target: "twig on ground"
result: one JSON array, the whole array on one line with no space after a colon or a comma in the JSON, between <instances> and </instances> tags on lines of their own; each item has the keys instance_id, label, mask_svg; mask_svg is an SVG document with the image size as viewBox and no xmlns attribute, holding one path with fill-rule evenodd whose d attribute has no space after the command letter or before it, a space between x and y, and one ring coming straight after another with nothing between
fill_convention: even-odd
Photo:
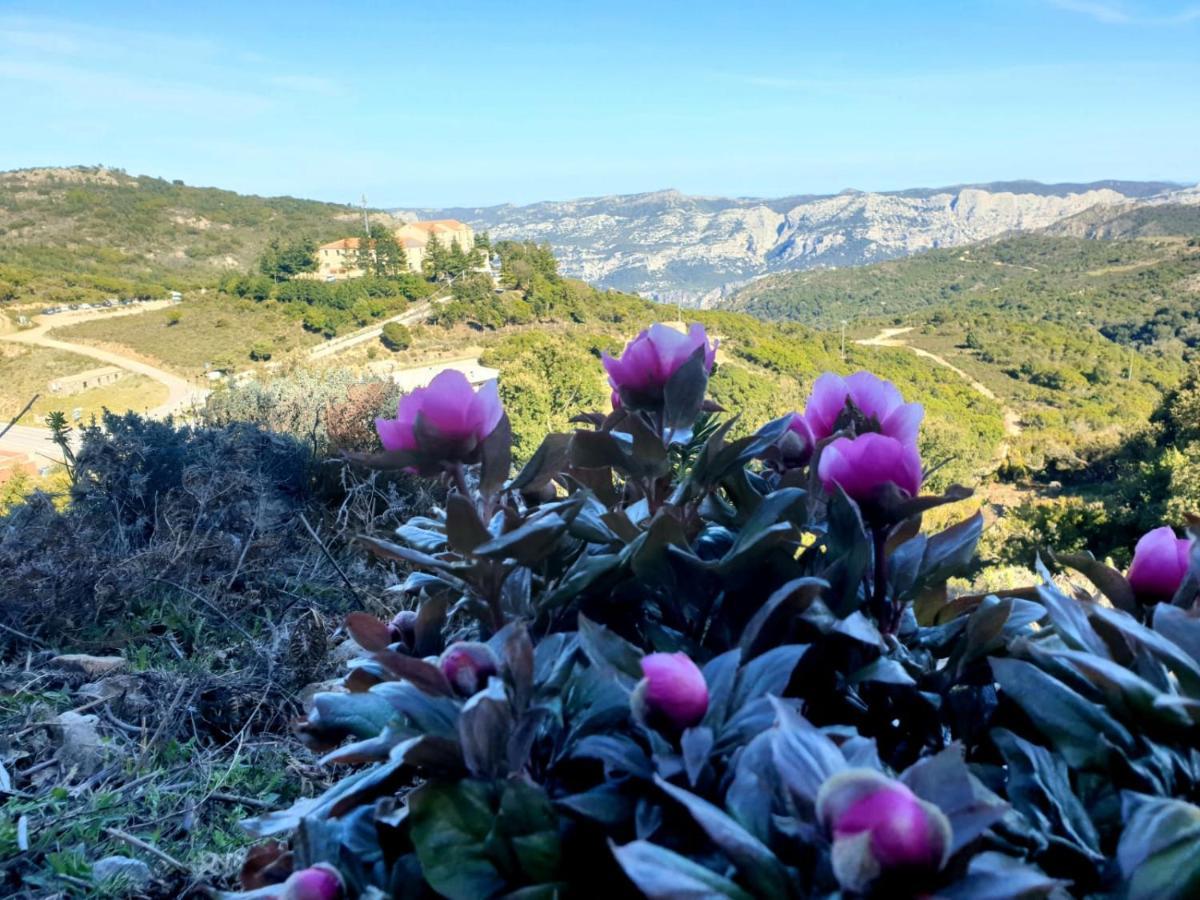
<instances>
[{"instance_id":1,"label":"twig on ground","mask_svg":"<svg viewBox=\"0 0 1200 900\"><path fill-rule=\"evenodd\" d=\"M314 541L345 583L357 602L361 605L364 601L351 581L331 553L326 547L307 520L302 512L299 519Z\"/></svg>"},{"instance_id":2,"label":"twig on ground","mask_svg":"<svg viewBox=\"0 0 1200 900\"><path fill-rule=\"evenodd\" d=\"M7 434L17 423L32 407L39 398L41 394L35 394L31 399L9 422L0 432L0 438Z\"/></svg>"},{"instance_id":3,"label":"twig on ground","mask_svg":"<svg viewBox=\"0 0 1200 900\"><path fill-rule=\"evenodd\" d=\"M183 864L166 853L150 844L134 836L115 828L107 827L103 829L104 833L115 839L122 841L153 856L178 871L186 873L190 870Z\"/></svg>"},{"instance_id":4,"label":"twig on ground","mask_svg":"<svg viewBox=\"0 0 1200 900\"><path fill-rule=\"evenodd\" d=\"M45 647L47 645L37 638L20 631L3 623L0 623L0 628L14 635L39 646Z\"/></svg>"}]
</instances>

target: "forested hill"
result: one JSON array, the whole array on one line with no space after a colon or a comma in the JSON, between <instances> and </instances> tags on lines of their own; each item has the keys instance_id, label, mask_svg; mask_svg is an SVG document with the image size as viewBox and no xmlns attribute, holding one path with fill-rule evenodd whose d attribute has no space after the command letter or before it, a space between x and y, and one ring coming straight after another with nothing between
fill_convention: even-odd
<instances>
[{"instance_id":1,"label":"forested hill","mask_svg":"<svg viewBox=\"0 0 1200 900\"><path fill-rule=\"evenodd\" d=\"M1046 320L1101 329L1125 329L1161 318L1177 323L1170 331L1156 332L1152 341L1164 344L1163 350L1177 356L1200 337L1193 325L1200 287L1200 207L1164 205L1115 213L1103 221L1122 233L1153 235L1142 239L1100 240L1047 234L1023 235L957 248L936 250L908 258L863 267L780 274L751 282L721 305L725 308L748 312L761 318L794 320L826 329L838 329L842 321L880 320L890 324L904 324L910 315L941 308L950 317L969 311L1009 312L1031 320Z\"/></svg>"},{"instance_id":2,"label":"forested hill","mask_svg":"<svg viewBox=\"0 0 1200 900\"><path fill-rule=\"evenodd\" d=\"M10 277L76 276L183 287L214 282L220 273L249 269L273 238L331 240L361 228L361 212L345 206L288 197L266 198L143 176L131 176L118 169L77 167L29 169L0 173L0 262ZM109 290L121 290L119 282Z\"/></svg>"}]
</instances>

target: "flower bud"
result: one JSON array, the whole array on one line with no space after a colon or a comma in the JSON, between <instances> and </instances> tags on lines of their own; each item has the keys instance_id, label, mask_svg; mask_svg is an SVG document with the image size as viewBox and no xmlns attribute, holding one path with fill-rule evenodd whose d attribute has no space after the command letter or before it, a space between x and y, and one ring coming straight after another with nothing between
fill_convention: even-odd
<instances>
[{"instance_id":1,"label":"flower bud","mask_svg":"<svg viewBox=\"0 0 1200 900\"><path fill-rule=\"evenodd\" d=\"M835 876L845 890L861 892L882 875L895 872L936 872L945 865L953 835L948 819L936 806L920 799L904 784L871 769L849 769L830 777L819 791L816 802L818 819L832 836L832 862Z\"/></svg>"},{"instance_id":2,"label":"flower bud","mask_svg":"<svg viewBox=\"0 0 1200 900\"><path fill-rule=\"evenodd\" d=\"M685 653L651 653L640 660L644 677L638 684L631 699L635 715L650 725L657 721L664 722L676 730L682 730L699 724L707 712L709 696L703 673Z\"/></svg>"},{"instance_id":3,"label":"flower bud","mask_svg":"<svg viewBox=\"0 0 1200 900\"><path fill-rule=\"evenodd\" d=\"M499 673L499 661L489 646L483 643L462 641L454 643L443 652L438 663L443 673L458 694L465 697L470 697L486 686L489 678Z\"/></svg>"},{"instance_id":4,"label":"flower bud","mask_svg":"<svg viewBox=\"0 0 1200 900\"><path fill-rule=\"evenodd\" d=\"M388 627L392 642L401 642L410 650L414 647L416 638L415 629L418 614L412 610L403 610L395 615Z\"/></svg>"},{"instance_id":5,"label":"flower bud","mask_svg":"<svg viewBox=\"0 0 1200 900\"><path fill-rule=\"evenodd\" d=\"M344 895L343 883L340 874L331 866L322 863L293 873L284 884L280 900L340 900Z\"/></svg>"},{"instance_id":6,"label":"flower bud","mask_svg":"<svg viewBox=\"0 0 1200 900\"><path fill-rule=\"evenodd\" d=\"M1127 579L1138 598L1144 602L1156 602L1170 600L1178 590L1187 574L1189 568L1190 540L1177 538L1172 528L1164 526L1146 533L1137 543Z\"/></svg>"},{"instance_id":7,"label":"flower bud","mask_svg":"<svg viewBox=\"0 0 1200 900\"><path fill-rule=\"evenodd\" d=\"M818 466L818 474L826 491L832 494L835 484L840 485L846 494L861 504L876 500L888 484L894 485L912 497L918 495L923 479L921 459L915 445L879 433L867 433L852 439L838 438L823 449Z\"/></svg>"},{"instance_id":8,"label":"flower bud","mask_svg":"<svg viewBox=\"0 0 1200 900\"><path fill-rule=\"evenodd\" d=\"M710 344L704 326L694 323L686 335L664 324L657 323L641 333L626 345L620 357L615 358L606 353L602 355L602 362L609 376L609 383L613 390L614 409L621 408L661 411L664 401L664 389L671 376L690 359L695 352L704 347L705 372L712 372L717 346L716 342Z\"/></svg>"},{"instance_id":9,"label":"flower bud","mask_svg":"<svg viewBox=\"0 0 1200 900\"><path fill-rule=\"evenodd\" d=\"M464 374L454 369L447 369L437 374L427 387L416 389L399 400L396 419L376 418L375 425L385 450L405 452L413 456L416 470L436 472L437 466L447 463L473 463L479 460L481 445L501 421L503 411L495 380L487 382L476 392Z\"/></svg>"}]
</instances>

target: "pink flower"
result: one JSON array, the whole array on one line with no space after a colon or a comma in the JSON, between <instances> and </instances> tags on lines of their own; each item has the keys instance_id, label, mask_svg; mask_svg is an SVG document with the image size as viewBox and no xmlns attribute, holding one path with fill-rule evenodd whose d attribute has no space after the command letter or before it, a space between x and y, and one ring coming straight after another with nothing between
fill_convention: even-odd
<instances>
[{"instance_id":1,"label":"pink flower","mask_svg":"<svg viewBox=\"0 0 1200 900\"><path fill-rule=\"evenodd\" d=\"M284 882L281 900L339 900L343 895L343 884L340 875L333 867L326 864L320 864L295 872Z\"/></svg>"},{"instance_id":2,"label":"pink flower","mask_svg":"<svg viewBox=\"0 0 1200 900\"><path fill-rule=\"evenodd\" d=\"M899 870L938 871L945 863L952 837L951 827L944 814L935 806L915 796L907 786L871 769L849 769L829 778L819 792L816 803L818 816L833 838L832 861L835 875L846 890L861 892L881 874Z\"/></svg>"},{"instance_id":3,"label":"pink flower","mask_svg":"<svg viewBox=\"0 0 1200 900\"><path fill-rule=\"evenodd\" d=\"M1190 540L1177 538L1172 528L1165 526L1147 532L1137 543L1127 578L1135 593L1142 597L1162 600L1172 598L1186 577L1189 567Z\"/></svg>"},{"instance_id":4,"label":"pink flower","mask_svg":"<svg viewBox=\"0 0 1200 900\"><path fill-rule=\"evenodd\" d=\"M895 386L866 371L859 371L845 378L830 372L823 373L815 382L803 416L815 439L822 440L833 434L849 400L874 425L874 429L888 436L907 443L915 442L924 411L920 403L904 403L902 396Z\"/></svg>"},{"instance_id":5,"label":"pink flower","mask_svg":"<svg viewBox=\"0 0 1200 900\"><path fill-rule=\"evenodd\" d=\"M836 483L852 498L861 503L875 498L883 485L892 483L913 497L918 494L923 479L921 459L914 444L878 433L866 433L854 438L838 438L824 448L820 456L818 474L826 491L832 493Z\"/></svg>"},{"instance_id":6,"label":"pink flower","mask_svg":"<svg viewBox=\"0 0 1200 900\"><path fill-rule=\"evenodd\" d=\"M448 369L437 374L427 387L416 389L400 399L396 419L376 418L375 424L384 448L390 451L418 451L442 462L474 462L479 445L491 434L504 415L495 380L485 383L476 393L464 374L456 370Z\"/></svg>"},{"instance_id":7,"label":"pink flower","mask_svg":"<svg viewBox=\"0 0 1200 900\"><path fill-rule=\"evenodd\" d=\"M709 698L707 686L702 672L685 653L651 653L640 660L644 677L635 690L633 700L635 710L647 717L661 716L676 729L684 729L699 724L707 712Z\"/></svg>"},{"instance_id":8,"label":"pink flower","mask_svg":"<svg viewBox=\"0 0 1200 900\"><path fill-rule=\"evenodd\" d=\"M704 348L705 372L712 372L718 342L709 343L704 327L694 323L686 335L660 323L656 323L628 343L618 359L606 353L602 354L602 362L609 376L609 383L625 407L658 409L662 405L664 388L671 376L700 348Z\"/></svg>"},{"instance_id":9,"label":"pink flower","mask_svg":"<svg viewBox=\"0 0 1200 900\"><path fill-rule=\"evenodd\" d=\"M439 666L450 683L461 696L467 697L472 696L487 685L488 679L499 672L499 662L495 654L488 645L481 642L461 641L453 644L444 651L438 661Z\"/></svg>"}]
</instances>

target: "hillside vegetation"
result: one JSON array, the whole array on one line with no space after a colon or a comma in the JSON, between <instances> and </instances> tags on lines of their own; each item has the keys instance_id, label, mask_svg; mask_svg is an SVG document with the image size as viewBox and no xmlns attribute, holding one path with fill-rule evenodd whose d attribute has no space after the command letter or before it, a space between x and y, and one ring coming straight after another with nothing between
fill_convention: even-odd
<instances>
[{"instance_id":1,"label":"hillside vegetation","mask_svg":"<svg viewBox=\"0 0 1200 900\"><path fill-rule=\"evenodd\" d=\"M59 169L34 169L0 173L0 301L82 302L106 296L160 296L166 289L185 289L213 284L222 273L248 270L273 239L303 236L319 241L336 239L360 228L362 212L340 205L286 197L265 198L144 176L131 176L118 169L80 167Z\"/></svg>"}]
</instances>

